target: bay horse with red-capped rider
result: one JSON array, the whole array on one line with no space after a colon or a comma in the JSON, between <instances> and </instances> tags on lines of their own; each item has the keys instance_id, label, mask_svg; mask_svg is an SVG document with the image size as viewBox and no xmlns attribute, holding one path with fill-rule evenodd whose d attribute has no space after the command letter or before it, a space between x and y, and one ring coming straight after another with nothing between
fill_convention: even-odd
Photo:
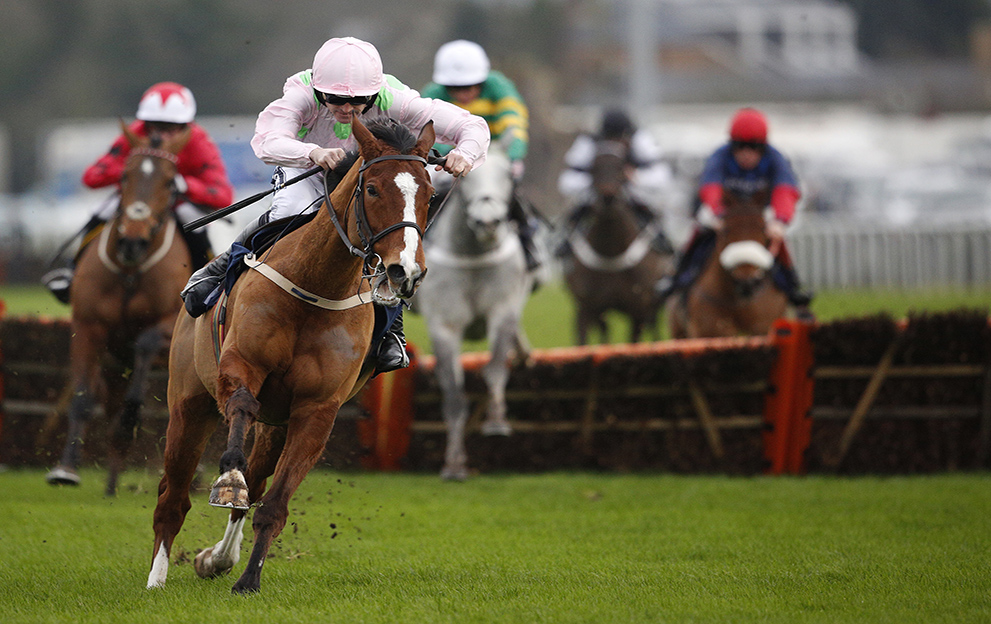
<instances>
[{"instance_id":1,"label":"bay horse with red-capped rider","mask_svg":"<svg viewBox=\"0 0 991 624\"><path fill-rule=\"evenodd\" d=\"M85 432L97 402L102 400L106 415L116 415L108 455L107 496L116 493L118 475L138 429L149 372L156 358L166 350L182 302L178 295L191 273L191 258L172 209L176 202L177 155L189 140L190 130L155 138L139 136L121 122L121 128L131 148L120 182L120 204L114 216L81 252L71 290L70 386L72 393L67 415L69 429L59 464L46 475L48 483L76 485L81 481L77 471Z\"/></svg>"}]
</instances>

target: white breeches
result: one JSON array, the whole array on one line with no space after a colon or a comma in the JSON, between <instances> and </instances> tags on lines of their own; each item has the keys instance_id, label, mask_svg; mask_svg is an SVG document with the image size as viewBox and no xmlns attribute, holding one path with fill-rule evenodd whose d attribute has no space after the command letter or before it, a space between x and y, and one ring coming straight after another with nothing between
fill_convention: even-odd
<instances>
[{"instance_id":1,"label":"white breeches","mask_svg":"<svg viewBox=\"0 0 991 624\"><path fill-rule=\"evenodd\" d=\"M324 197L324 173L319 173L276 191L273 196L270 212L270 222L285 217L309 213L319 208ZM280 183L306 172L306 169L279 167L276 172L275 179Z\"/></svg>"}]
</instances>

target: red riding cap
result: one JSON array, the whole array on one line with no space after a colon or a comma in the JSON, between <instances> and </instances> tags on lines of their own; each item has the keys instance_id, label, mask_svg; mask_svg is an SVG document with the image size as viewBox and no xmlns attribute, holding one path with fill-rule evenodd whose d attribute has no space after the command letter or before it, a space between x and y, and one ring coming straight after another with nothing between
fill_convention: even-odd
<instances>
[{"instance_id":1,"label":"red riding cap","mask_svg":"<svg viewBox=\"0 0 991 624\"><path fill-rule=\"evenodd\" d=\"M765 116L759 110L752 108L743 108L736 113L732 120L730 128L730 140L737 141L767 143L768 125Z\"/></svg>"}]
</instances>

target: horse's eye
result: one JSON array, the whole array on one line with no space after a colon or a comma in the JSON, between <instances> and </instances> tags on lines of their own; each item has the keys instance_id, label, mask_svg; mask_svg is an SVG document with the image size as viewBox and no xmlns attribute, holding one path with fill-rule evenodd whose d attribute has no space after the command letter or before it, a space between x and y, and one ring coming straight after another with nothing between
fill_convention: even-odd
<instances>
[{"instance_id":1,"label":"horse's eye","mask_svg":"<svg viewBox=\"0 0 991 624\"><path fill-rule=\"evenodd\" d=\"M368 195L374 197L378 197L379 194L377 188L373 185L369 185L366 187L366 191Z\"/></svg>"}]
</instances>

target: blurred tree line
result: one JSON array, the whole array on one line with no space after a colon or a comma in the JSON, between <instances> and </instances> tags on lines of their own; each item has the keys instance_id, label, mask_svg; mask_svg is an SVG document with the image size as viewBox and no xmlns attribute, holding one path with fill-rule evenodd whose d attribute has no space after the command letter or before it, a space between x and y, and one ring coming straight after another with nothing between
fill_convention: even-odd
<instances>
[{"instance_id":1,"label":"blurred tree line","mask_svg":"<svg viewBox=\"0 0 991 624\"><path fill-rule=\"evenodd\" d=\"M173 79L192 88L202 115L254 115L279 94L286 76L310 66L314 52L330 36L355 35L378 45L387 71L417 89L429 80L434 52L445 41L462 36L485 45L496 66L516 80L529 101L537 126L541 115L550 115L553 104L568 101L583 86L555 80L555 72L567 63L569 45L582 45L569 39L569 25L576 13L609 0L534 0L530 2L501 0L379 0L362 4L308 0L156 0L5 0L0 28L0 116L13 144L11 186L15 192L27 190L38 178L35 155L39 133L53 120L117 116L132 119L140 94L153 82ZM878 57L905 56L953 57L967 55L967 34L975 23L988 21L991 10L988 0L843 0L860 14L860 45L867 54Z\"/></svg>"}]
</instances>

